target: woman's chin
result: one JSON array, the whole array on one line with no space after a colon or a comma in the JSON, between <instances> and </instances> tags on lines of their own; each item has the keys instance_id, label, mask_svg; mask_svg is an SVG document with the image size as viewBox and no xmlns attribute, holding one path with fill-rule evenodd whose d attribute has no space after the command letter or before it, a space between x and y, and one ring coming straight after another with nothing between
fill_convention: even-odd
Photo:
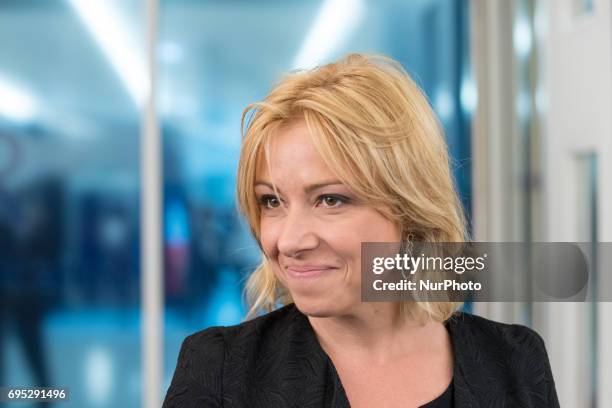
<instances>
[{"instance_id":1,"label":"woman's chin","mask_svg":"<svg viewBox=\"0 0 612 408\"><path fill-rule=\"evenodd\" d=\"M337 305L334 305L332 301L325 299L309 299L294 295L293 300L298 310L303 314L312 317L330 317L338 315L338 309Z\"/></svg>"}]
</instances>

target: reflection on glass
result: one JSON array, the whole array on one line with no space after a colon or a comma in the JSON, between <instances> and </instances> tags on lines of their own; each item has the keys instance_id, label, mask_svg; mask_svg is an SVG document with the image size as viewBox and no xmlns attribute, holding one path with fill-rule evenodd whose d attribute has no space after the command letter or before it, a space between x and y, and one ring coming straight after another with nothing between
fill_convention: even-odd
<instances>
[{"instance_id":1,"label":"reflection on glass","mask_svg":"<svg viewBox=\"0 0 612 408\"><path fill-rule=\"evenodd\" d=\"M594 7L594 0L572 0L573 12L576 17L592 14Z\"/></svg>"},{"instance_id":2,"label":"reflection on glass","mask_svg":"<svg viewBox=\"0 0 612 408\"><path fill-rule=\"evenodd\" d=\"M68 387L71 400L60 404L67 407L101 407L138 406L140 402L140 338L138 232L138 155L139 113L128 84L106 50L117 46L115 24L121 17L130 21L130 32L136 39L140 30L140 2L135 0L96 2L98 12L93 20L81 1L0 1L0 385ZM17 402L6 406L32 406Z\"/></svg>"},{"instance_id":3,"label":"reflection on glass","mask_svg":"<svg viewBox=\"0 0 612 408\"><path fill-rule=\"evenodd\" d=\"M578 242L598 242L598 233L597 229L598 221L597 213L598 193L597 185L598 181L598 159L596 153L590 152L575 156L576 182L576 207L577 215L576 230ZM586 354L578 360L580 362L578 380L580 384L579 390L583 393L581 400L583 406L593 408L597 407L597 396L596 392L598 365L598 345L597 341L598 335L598 302L589 302L576 305L582 317L579 321L580 326L577 331L580 349ZM593 261L591 268L591 274L589 278L588 289L593 294L593 298L597 300L597 282L598 264L597 244L592 246L593 253L588 255Z\"/></svg>"}]
</instances>

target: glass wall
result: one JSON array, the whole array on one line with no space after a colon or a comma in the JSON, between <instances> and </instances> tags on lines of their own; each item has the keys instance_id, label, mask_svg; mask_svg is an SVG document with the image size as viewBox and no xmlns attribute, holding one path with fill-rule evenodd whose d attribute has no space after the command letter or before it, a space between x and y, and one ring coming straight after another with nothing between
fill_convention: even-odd
<instances>
[{"instance_id":1,"label":"glass wall","mask_svg":"<svg viewBox=\"0 0 612 408\"><path fill-rule=\"evenodd\" d=\"M165 367L164 390L169 385L182 339L189 334L209 326L239 323L244 316L245 306L241 301L242 285L246 276L260 260L259 249L238 217L234 195L240 140L240 122L243 109L250 103L262 99L284 72L332 61L350 52L380 53L398 60L426 92L443 124L453 159L455 175L466 210L471 207L469 122L476 103L476 94L469 67L467 29L467 2L429 0L414 2L395 0L298 1L294 0L238 1L207 1L163 0L161 4L159 51L160 92L159 102L163 136L166 312L165 317Z\"/></svg>"},{"instance_id":2,"label":"glass wall","mask_svg":"<svg viewBox=\"0 0 612 408\"><path fill-rule=\"evenodd\" d=\"M146 83L143 0L0 0L0 369L0 385L69 387L70 407L130 407L142 404L140 273L140 144L142 104ZM427 94L444 127L453 159L453 168L466 210L471 208L469 122L476 103L467 49L467 2L450 0L324 0L314 1L282 0L160 0L157 52L159 125L162 132L164 296L164 392L169 384L183 337L208 326L239 323L246 315L241 293L244 279L260 260L259 250L236 211L235 190L242 110L251 102L262 99L283 73L335 60L350 52L381 53L400 61Z\"/></svg>"},{"instance_id":3,"label":"glass wall","mask_svg":"<svg viewBox=\"0 0 612 408\"><path fill-rule=\"evenodd\" d=\"M140 385L139 236L139 109L137 103L139 88L138 56L142 54L142 11L140 1L111 1L1 0L0 5L0 364L2 386L35 386L68 387L71 401L60 405L68 407L134 407L140 404ZM19 402L5 406L25 407L31 405Z\"/></svg>"},{"instance_id":4,"label":"glass wall","mask_svg":"<svg viewBox=\"0 0 612 408\"><path fill-rule=\"evenodd\" d=\"M598 325L598 301L584 303L579 303L575 305L578 315L576 334L580 356L577 360L579 373L577 380L579 392L578 399L583 406L594 408L598 406L597 399L597 393L599 362L601 358L598 351L598 340L600 327ZM599 183L598 164L598 156L596 152L586 152L575 155L574 164L576 196L576 218L574 227L576 231L576 237L579 242L599 243L598 223L599 224L597 203L599 202L599 192L597 187ZM589 279L588 290L592 293L597 294L598 285L598 258L597 245L592 245L592 253L588 254L593 261L592 270L594 275ZM595 294L593 299L598 299Z\"/></svg>"}]
</instances>

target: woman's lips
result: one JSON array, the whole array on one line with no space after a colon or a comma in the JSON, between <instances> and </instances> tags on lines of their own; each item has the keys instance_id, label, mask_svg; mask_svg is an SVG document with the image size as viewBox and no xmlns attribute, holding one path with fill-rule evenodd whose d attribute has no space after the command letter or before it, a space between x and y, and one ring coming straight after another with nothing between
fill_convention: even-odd
<instances>
[{"instance_id":1,"label":"woman's lips","mask_svg":"<svg viewBox=\"0 0 612 408\"><path fill-rule=\"evenodd\" d=\"M306 266L287 266L286 269L289 274L295 277L300 278L306 278L315 277L330 271L338 268L329 266L321 265L308 265Z\"/></svg>"}]
</instances>

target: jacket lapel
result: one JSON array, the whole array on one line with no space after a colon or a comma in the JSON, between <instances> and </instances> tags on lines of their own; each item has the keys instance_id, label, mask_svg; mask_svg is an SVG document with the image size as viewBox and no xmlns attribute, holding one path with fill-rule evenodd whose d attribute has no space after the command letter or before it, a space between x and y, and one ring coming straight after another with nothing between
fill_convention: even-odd
<instances>
[{"instance_id":1,"label":"jacket lapel","mask_svg":"<svg viewBox=\"0 0 612 408\"><path fill-rule=\"evenodd\" d=\"M459 408L468 407L480 407L477 396L474 390L480 388L481 375L470 375L467 373L473 373L474 350L475 350L472 333L468 330L464 329L466 325L461 322L465 318L465 314L461 313L457 313L444 323L450 334L454 357L454 369L453 373L455 406Z\"/></svg>"},{"instance_id":2,"label":"jacket lapel","mask_svg":"<svg viewBox=\"0 0 612 408\"><path fill-rule=\"evenodd\" d=\"M321 348L314 332L307 317L294 308L291 317L290 330L287 343L286 363L283 368L286 372L283 388L286 395L291 395L291 406L319 408L323 407L344 408L350 408L338 376L332 363L327 355Z\"/></svg>"},{"instance_id":3,"label":"jacket lapel","mask_svg":"<svg viewBox=\"0 0 612 408\"><path fill-rule=\"evenodd\" d=\"M314 332L306 316L295 309L293 313L286 356L287 380L284 387L288 395L292 395L296 407L317 407L350 408L349 403L337 373L330 359L321 348ZM477 408L481 406L475 391L487 386L481 375L469 375L480 369L473 363L479 359L475 355L474 336L461 321L466 315L458 313L444 323L451 337L454 359L454 398L455 406L459 408L469 407Z\"/></svg>"}]
</instances>

